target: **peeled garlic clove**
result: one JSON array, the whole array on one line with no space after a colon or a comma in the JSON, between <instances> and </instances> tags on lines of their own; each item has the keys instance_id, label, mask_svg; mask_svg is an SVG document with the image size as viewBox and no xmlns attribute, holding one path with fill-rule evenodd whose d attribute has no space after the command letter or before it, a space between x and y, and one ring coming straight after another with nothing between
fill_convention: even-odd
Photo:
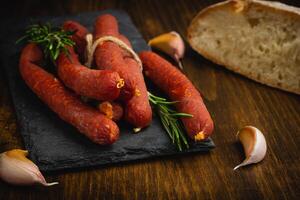
<instances>
[{"instance_id":1,"label":"peeled garlic clove","mask_svg":"<svg viewBox=\"0 0 300 200\"><path fill-rule=\"evenodd\" d=\"M158 36L152 39L148 42L148 45L161 51L169 55L178 62L181 68L182 68L182 66L180 60L184 56L185 48L184 42L180 35L177 32L173 31L172 32L166 33Z\"/></svg>"},{"instance_id":2,"label":"peeled garlic clove","mask_svg":"<svg viewBox=\"0 0 300 200\"><path fill-rule=\"evenodd\" d=\"M0 155L0 179L7 182L8 183L18 185L28 185L39 184L45 186L49 186L58 184L58 182L48 183L45 180L38 167L30 160L26 157L28 155L28 151L26 151L18 149L13 149L15 150L8 151L1 154Z\"/></svg>"},{"instance_id":3,"label":"peeled garlic clove","mask_svg":"<svg viewBox=\"0 0 300 200\"><path fill-rule=\"evenodd\" d=\"M245 127L238 131L237 136L241 143L242 143L246 157L244 161L240 164L235 167L234 170L235 170L243 166L251 164L260 162L265 157L267 149L266 141L264 136L260 130L252 126L245 126Z\"/></svg>"}]
</instances>

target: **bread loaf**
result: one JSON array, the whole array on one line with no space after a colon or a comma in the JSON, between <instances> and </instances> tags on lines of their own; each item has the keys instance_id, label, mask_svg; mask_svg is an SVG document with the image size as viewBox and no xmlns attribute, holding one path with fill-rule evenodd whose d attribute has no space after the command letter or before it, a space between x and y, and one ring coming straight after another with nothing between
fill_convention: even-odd
<instances>
[{"instance_id":1,"label":"bread loaf","mask_svg":"<svg viewBox=\"0 0 300 200\"><path fill-rule=\"evenodd\" d=\"M229 0L211 6L201 11L192 21L188 29L188 40L192 48L205 57L216 63L259 82L288 91L300 94L300 9L277 2L271 2L256 0Z\"/></svg>"}]
</instances>

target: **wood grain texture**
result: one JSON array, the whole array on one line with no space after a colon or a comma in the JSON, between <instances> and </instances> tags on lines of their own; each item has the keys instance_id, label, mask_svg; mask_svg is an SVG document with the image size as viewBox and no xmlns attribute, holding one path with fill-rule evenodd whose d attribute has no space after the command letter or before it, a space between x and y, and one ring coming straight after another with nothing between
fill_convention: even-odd
<instances>
[{"instance_id":1,"label":"wood grain texture","mask_svg":"<svg viewBox=\"0 0 300 200\"><path fill-rule=\"evenodd\" d=\"M204 96L206 104L216 124L213 138L217 146L211 153L194 154L182 157L175 156L142 161L99 168L93 168L85 170L65 171L46 175L47 181L59 181L60 185L49 188L19 187L8 185L0 181L0 199L167 199L300 199L300 158L299 154L300 134L300 96L285 92L262 85L215 65L188 48L184 61L185 72L194 83ZM35 16L71 14L86 11L92 11L110 8L118 8L127 11L146 40L161 33L174 30L185 36L188 24L199 10L218 1L212 0L179 0L175 1L167 0L107 0L103 1L89 0L57 0L47 1L29 0L21 2L14 0L9 0L6 5L0 8L0 14L2 18L12 16L17 18ZM260 129L266 135L268 150L265 160L259 164L246 167L234 172L233 167L243 160L243 151L241 145L236 142L235 135L238 129L246 125L253 125ZM22 140L19 134L9 92L7 88L6 80L1 70L0 81L0 151L23 147ZM288 0L283 2L300 7L299 0Z\"/></svg>"}]
</instances>

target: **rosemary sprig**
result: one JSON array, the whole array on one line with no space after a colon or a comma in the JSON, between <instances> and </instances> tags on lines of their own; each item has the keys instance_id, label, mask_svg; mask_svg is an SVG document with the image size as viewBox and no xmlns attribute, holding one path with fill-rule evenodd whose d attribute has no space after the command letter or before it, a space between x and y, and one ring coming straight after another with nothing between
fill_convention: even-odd
<instances>
[{"instance_id":1,"label":"rosemary sprig","mask_svg":"<svg viewBox=\"0 0 300 200\"><path fill-rule=\"evenodd\" d=\"M177 147L181 152L184 147L189 149L189 144L188 144L183 126L179 118L182 117L193 117L192 115L185 113L179 113L171 108L172 104L178 103L176 101L172 101L172 102L168 101L164 98L160 97L154 95L148 91L149 100L153 106L156 110L159 116L163 126L172 141L173 145L174 144L176 143Z\"/></svg>"},{"instance_id":2,"label":"rosemary sprig","mask_svg":"<svg viewBox=\"0 0 300 200\"><path fill-rule=\"evenodd\" d=\"M74 34L74 31L66 31L61 28L56 27L52 27L50 23L45 23L47 24L35 24L31 25L26 29L25 33L26 34L16 41L16 43L18 43L22 41L26 41L35 43L41 46L42 50L43 48L45 58L49 58L53 63L58 57L60 52L63 52L68 53L66 46L71 46L75 45L74 41L71 40L70 36Z\"/></svg>"}]
</instances>

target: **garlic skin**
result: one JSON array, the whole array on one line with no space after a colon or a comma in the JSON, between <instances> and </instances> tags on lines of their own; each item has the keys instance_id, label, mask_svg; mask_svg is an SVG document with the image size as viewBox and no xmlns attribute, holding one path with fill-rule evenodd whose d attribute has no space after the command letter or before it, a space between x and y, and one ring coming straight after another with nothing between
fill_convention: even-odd
<instances>
[{"instance_id":1,"label":"garlic skin","mask_svg":"<svg viewBox=\"0 0 300 200\"><path fill-rule=\"evenodd\" d=\"M33 162L26 157L27 155L28 157L28 151L18 149L14 149L0 154L0 179L8 183L16 185L30 185L37 184L45 186L50 186L58 184L58 182L48 183L46 181L39 169Z\"/></svg>"},{"instance_id":2,"label":"garlic skin","mask_svg":"<svg viewBox=\"0 0 300 200\"><path fill-rule=\"evenodd\" d=\"M245 166L253 163L257 163L261 161L262 161L266 154L267 148L267 146L265 138L261 131L255 127L251 126L245 126L240 130L238 131L237 136L243 146L246 158L245 159L241 164L237 165L234 169L235 170L243 166Z\"/></svg>"},{"instance_id":3,"label":"garlic skin","mask_svg":"<svg viewBox=\"0 0 300 200\"><path fill-rule=\"evenodd\" d=\"M182 63L181 65L180 59L183 58L185 51L185 47L184 42L180 35L177 32L173 31L168 33L167 33L159 35L160 36L155 37L148 42L148 45L165 53L169 55L179 63L180 68L182 68Z\"/></svg>"}]
</instances>

